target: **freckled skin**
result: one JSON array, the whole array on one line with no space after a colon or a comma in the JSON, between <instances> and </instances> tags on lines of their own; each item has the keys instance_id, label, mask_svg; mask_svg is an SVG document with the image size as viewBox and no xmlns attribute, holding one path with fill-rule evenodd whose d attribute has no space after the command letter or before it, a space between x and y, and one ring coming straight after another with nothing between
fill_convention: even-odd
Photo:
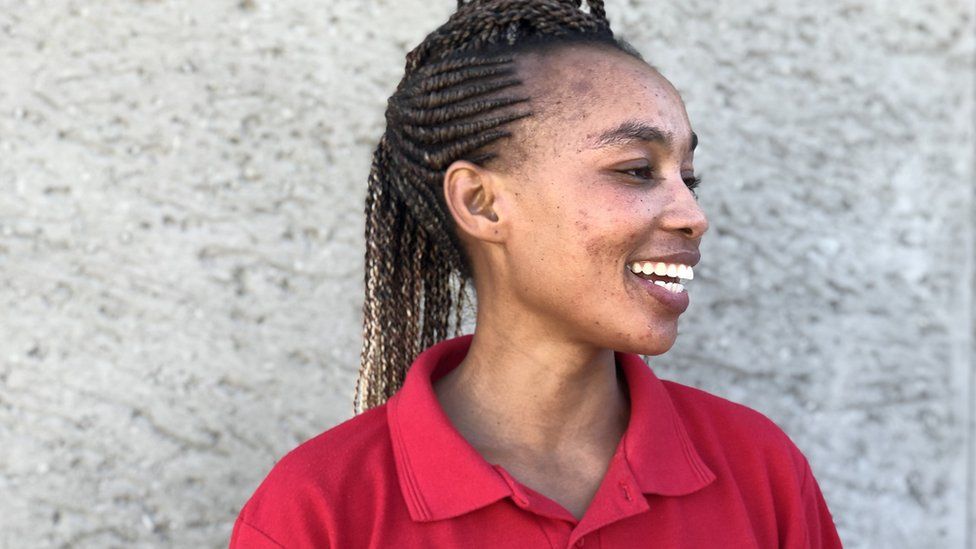
<instances>
[{"instance_id":1,"label":"freckled skin","mask_svg":"<svg viewBox=\"0 0 976 549\"><path fill-rule=\"evenodd\" d=\"M552 328L595 346L646 354L661 354L671 347L677 334L677 315L666 310L631 280L625 262L692 248L696 250L708 223L681 176L693 173L693 155L690 151L691 127L682 101L673 86L651 67L624 55L585 47L568 49L544 60L533 55L520 60L520 69L537 111L543 112L517 125L513 135L525 153L523 161L506 175L508 185L521 191L512 207L510 240L506 244L506 269L518 291L510 297L518 302L517 307L545 317ZM626 119L641 120L670 132L675 138L674 151L660 145L641 144L621 149L592 150L585 145L601 132ZM648 183L615 172L614 168L641 157L657 167L659 181Z\"/></svg>"}]
</instances>

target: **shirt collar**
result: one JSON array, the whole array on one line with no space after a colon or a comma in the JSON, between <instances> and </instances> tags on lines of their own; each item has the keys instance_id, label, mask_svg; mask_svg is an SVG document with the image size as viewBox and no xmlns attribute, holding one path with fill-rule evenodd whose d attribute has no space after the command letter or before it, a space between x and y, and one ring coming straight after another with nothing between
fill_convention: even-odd
<instances>
[{"instance_id":1,"label":"shirt collar","mask_svg":"<svg viewBox=\"0 0 976 549\"><path fill-rule=\"evenodd\" d=\"M438 343L419 355L408 370L403 385L387 402L387 413L399 482L413 521L429 521L451 518L482 507L513 494L512 489L502 474L483 458L455 429L441 407L433 389L432 383L461 363L468 350L473 335L466 335ZM629 424L621 442L626 460L639 487L645 493L673 496L685 495L699 490L714 480L715 476L702 460L690 440L664 385L637 354L615 352L615 358L626 378L631 404Z\"/></svg>"}]
</instances>

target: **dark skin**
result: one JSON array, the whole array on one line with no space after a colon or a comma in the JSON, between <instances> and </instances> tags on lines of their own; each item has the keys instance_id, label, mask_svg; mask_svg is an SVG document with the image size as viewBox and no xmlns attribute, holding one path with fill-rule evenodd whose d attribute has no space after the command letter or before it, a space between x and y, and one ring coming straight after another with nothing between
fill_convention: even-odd
<instances>
[{"instance_id":1,"label":"dark skin","mask_svg":"<svg viewBox=\"0 0 976 549\"><path fill-rule=\"evenodd\" d=\"M483 167L464 161L453 162L444 176L444 193L473 267L478 302L477 325L469 352L461 364L433 387L446 414L465 439L489 462L501 465L521 482L562 505L579 520L597 491L630 418L625 380L617 377L613 350L659 356L672 347L677 334L678 313L665 308L634 280L627 263L680 251L696 251L709 223L686 183L693 174L694 138L684 106L673 85L646 64L616 51L596 46L569 46L541 57L535 54L520 57L518 67L537 115L519 121L512 129L522 147L496 167ZM632 120L658 130L655 139L624 139L600 146L596 141L607 129Z\"/></svg>"}]
</instances>

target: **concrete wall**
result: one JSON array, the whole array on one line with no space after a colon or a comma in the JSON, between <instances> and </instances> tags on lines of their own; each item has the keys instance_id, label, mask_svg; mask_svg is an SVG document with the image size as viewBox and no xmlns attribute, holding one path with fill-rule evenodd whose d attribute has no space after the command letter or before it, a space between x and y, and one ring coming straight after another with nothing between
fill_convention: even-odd
<instances>
[{"instance_id":1,"label":"concrete wall","mask_svg":"<svg viewBox=\"0 0 976 549\"><path fill-rule=\"evenodd\" d=\"M363 191L370 151L381 131L383 108L401 73L404 52L448 16L454 0L329 0L72 1L0 0L0 547L221 547L237 511L277 457L304 440L350 417L359 346ZM809 456L848 548L972 548L973 490L974 218L974 8L970 0L663 2L607 1L612 23L681 89L702 144L697 160L705 182L699 194L713 225L676 349L651 363L660 374L754 406L778 422Z\"/></svg>"}]
</instances>

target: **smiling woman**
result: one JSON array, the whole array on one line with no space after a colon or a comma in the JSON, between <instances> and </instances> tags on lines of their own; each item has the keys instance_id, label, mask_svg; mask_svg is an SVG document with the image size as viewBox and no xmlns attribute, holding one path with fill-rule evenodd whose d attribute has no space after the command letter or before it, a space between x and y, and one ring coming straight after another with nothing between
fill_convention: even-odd
<instances>
[{"instance_id":1,"label":"smiling woman","mask_svg":"<svg viewBox=\"0 0 976 549\"><path fill-rule=\"evenodd\" d=\"M760 413L693 388L658 379L638 355L661 355L673 345L708 222L695 197L694 154L698 141L676 88L611 31L601 2L478 0L459 3L457 12L407 56L406 74L388 104L386 129L376 149L367 190L364 349L354 405L360 414L309 441L282 458L241 511L230 545L240 547L564 547L588 543L606 547L840 547L834 524L806 459L783 431ZM464 288L471 282L478 298L475 333L460 336Z\"/></svg>"}]
</instances>

